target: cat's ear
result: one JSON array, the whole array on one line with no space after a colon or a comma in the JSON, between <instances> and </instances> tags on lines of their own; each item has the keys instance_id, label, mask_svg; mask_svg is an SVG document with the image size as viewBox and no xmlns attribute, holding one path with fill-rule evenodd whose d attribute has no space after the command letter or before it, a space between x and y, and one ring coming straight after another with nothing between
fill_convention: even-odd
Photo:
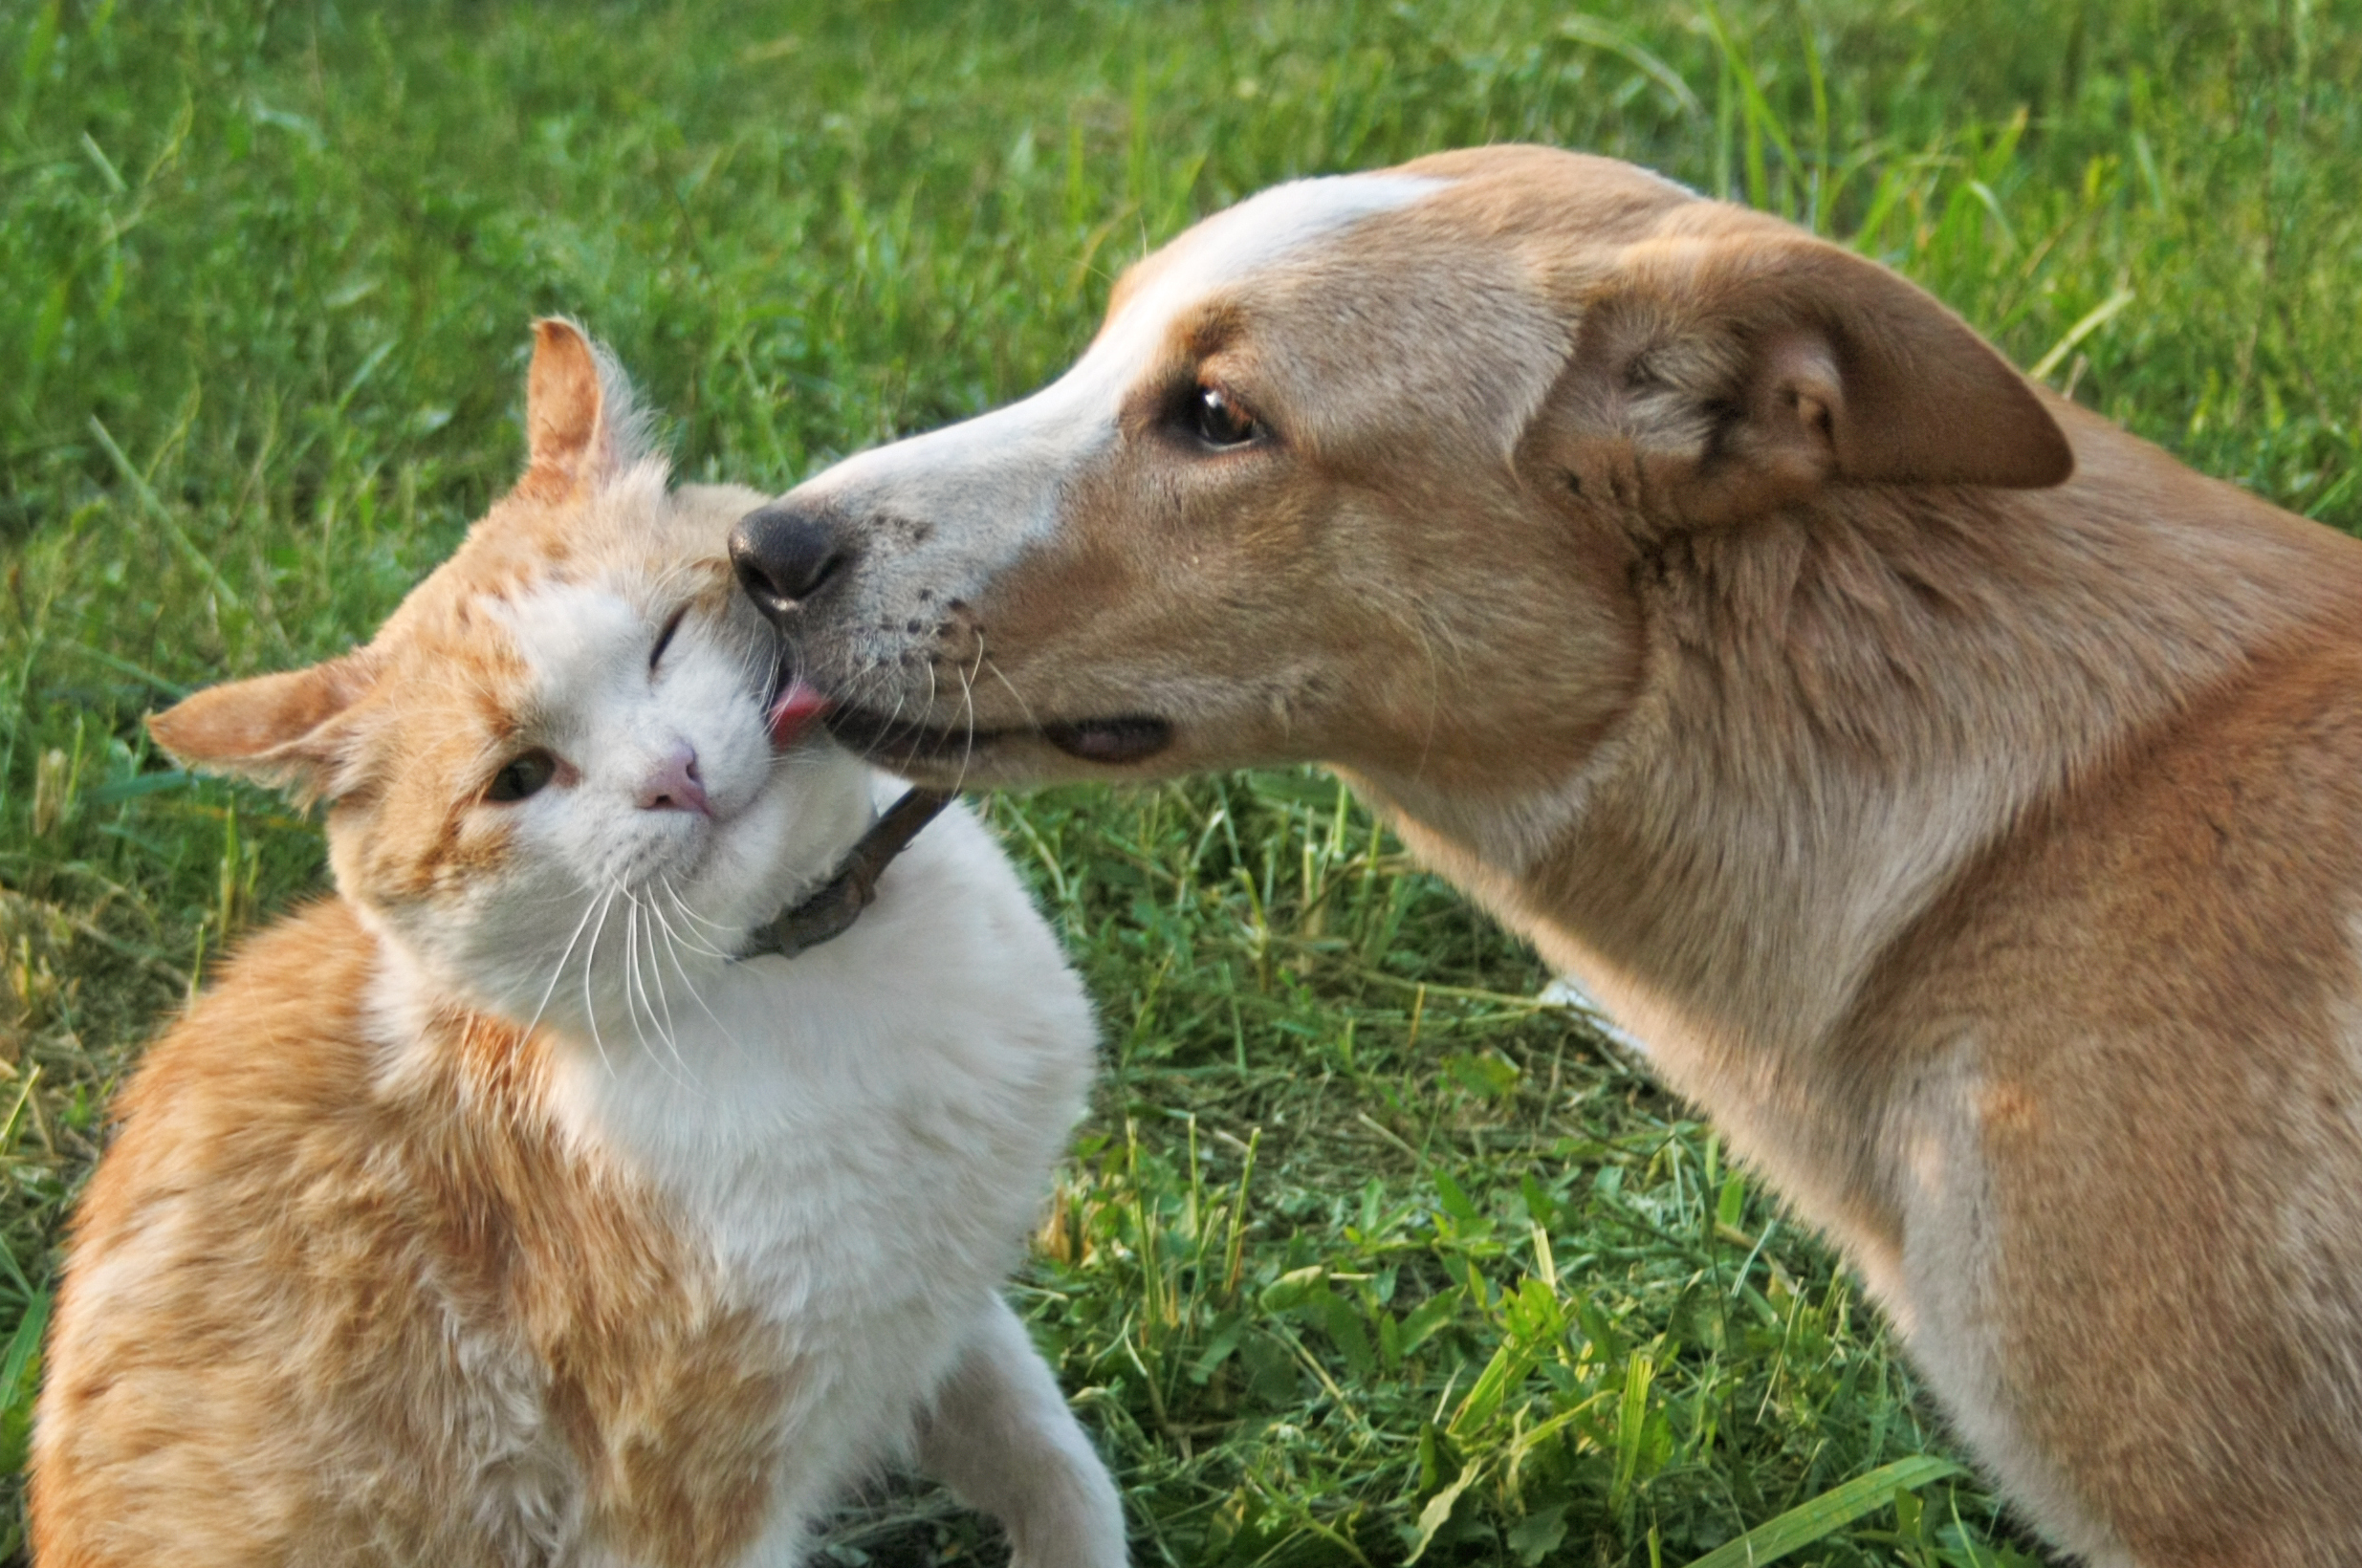
<instances>
[{"instance_id":1,"label":"cat's ear","mask_svg":"<svg viewBox=\"0 0 2362 1568\"><path fill-rule=\"evenodd\" d=\"M628 381L611 356L572 321L551 316L535 322L535 348L528 376L527 415L530 464L519 488L556 499L582 489L596 489L649 456L646 428Z\"/></svg>"},{"instance_id":2,"label":"cat's ear","mask_svg":"<svg viewBox=\"0 0 2362 1568\"><path fill-rule=\"evenodd\" d=\"M354 752L359 729L351 722L354 706L375 686L375 664L364 650L297 671L268 675L207 688L148 720L149 732L167 752L201 771L228 773L292 790L307 799L334 795Z\"/></svg>"}]
</instances>

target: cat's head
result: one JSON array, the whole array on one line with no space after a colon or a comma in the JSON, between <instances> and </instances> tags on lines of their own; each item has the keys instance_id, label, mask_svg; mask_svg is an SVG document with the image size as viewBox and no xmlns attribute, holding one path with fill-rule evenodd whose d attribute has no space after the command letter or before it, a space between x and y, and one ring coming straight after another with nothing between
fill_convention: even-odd
<instances>
[{"instance_id":1,"label":"cat's head","mask_svg":"<svg viewBox=\"0 0 2362 1568\"><path fill-rule=\"evenodd\" d=\"M569 322L539 322L528 387L529 467L514 490L477 523L459 551L419 585L364 648L312 667L208 688L150 721L159 743L196 767L252 777L328 803L328 838L339 888L443 981L503 1012L615 1029L660 982L716 958L832 867L869 819L867 771L778 699L775 637L735 588L724 547L729 526L760 499L733 487L668 487L666 463L649 451L626 384L608 358Z\"/></svg>"}]
</instances>

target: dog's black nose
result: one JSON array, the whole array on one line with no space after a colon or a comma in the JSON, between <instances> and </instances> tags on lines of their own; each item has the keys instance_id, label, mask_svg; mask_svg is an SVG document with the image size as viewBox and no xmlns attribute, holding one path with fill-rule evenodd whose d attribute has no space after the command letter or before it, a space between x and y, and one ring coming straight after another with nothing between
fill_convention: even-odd
<instances>
[{"instance_id":1,"label":"dog's black nose","mask_svg":"<svg viewBox=\"0 0 2362 1568\"><path fill-rule=\"evenodd\" d=\"M846 566L852 555L830 519L811 510L776 502L745 515L733 526L729 542L730 553L741 588L770 619L783 621Z\"/></svg>"}]
</instances>

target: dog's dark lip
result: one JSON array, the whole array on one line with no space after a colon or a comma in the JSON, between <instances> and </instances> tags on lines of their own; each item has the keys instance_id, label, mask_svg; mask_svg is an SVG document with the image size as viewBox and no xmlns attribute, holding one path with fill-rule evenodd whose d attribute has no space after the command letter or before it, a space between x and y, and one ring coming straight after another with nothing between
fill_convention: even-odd
<instances>
[{"instance_id":1,"label":"dog's dark lip","mask_svg":"<svg viewBox=\"0 0 2362 1568\"><path fill-rule=\"evenodd\" d=\"M1079 759L1110 764L1126 764L1144 760L1167 749L1172 742L1170 722L1152 715L1132 715L1047 725L1039 732L1054 747Z\"/></svg>"},{"instance_id":2,"label":"dog's dark lip","mask_svg":"<svg viewBox=\"0 0 2362 1568\"><path fill-rule=\"evenodd\" d=\"M1171 723L1154 715L1127 715L1051 723L1031 729L943 727L917 724L853 705L838 705L823 721L840 742L889 767L926 762L957 762L1012 737L1038 736L1053 748L1080 760L1120 766L1144 760L1167 749L1173 739Z\"/></svg>"}]
</instances>

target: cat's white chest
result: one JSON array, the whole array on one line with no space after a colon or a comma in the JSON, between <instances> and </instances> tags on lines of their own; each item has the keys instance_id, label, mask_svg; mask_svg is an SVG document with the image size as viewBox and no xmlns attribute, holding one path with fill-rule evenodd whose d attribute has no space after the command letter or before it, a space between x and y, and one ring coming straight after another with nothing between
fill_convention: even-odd
<instances>
[{"instance_id":1,"label":"cat's white chest","mask_svg":"<svg viewBox=\"0 0 2362 1568\"><path fill-rule=\"evenodd\" d=\"M933 978L855 991L837 975L785 984L771 959L707 989L696 1021L622 1052L610 1045L608 1061L574 1054L559 1070L556 1089L568 1129L655 1186L734 1279L753 1291L771 1290L784 1310L858 1311L872 1275L895 1291L894 1269L922 1255L936 1268L1004 1275L1074 1115L1089 1064L1087 1035L1073 1050L1065 1009L1017 997L985 998ZM1000 1017L978 1020L997 1000Z\"/></svg>"},{"instance_id":2,"label":"cat's white chest","mask_svg":"<svg viewBox=\"0 0 2362 1568\"><path fill-rule=\"evenodd\" d=\"M798 1419L831 1426L823 1406L915 1402L957 1355L964 1327L1018 1261L1051 1169L1083 1105L1094 1061L1094 1027L1081 988L998 852L963 816L939 822L889 873L879 902L848 934L795 959L758 959L711 972L690 997L680 977L631 1028L604 1027L600 1049L567 1051L552 1086L559 1118L577 1142L624 1165L662 1194L738 1303L770 1318L815 1379Z\"/></svg>"}]
</instances>

